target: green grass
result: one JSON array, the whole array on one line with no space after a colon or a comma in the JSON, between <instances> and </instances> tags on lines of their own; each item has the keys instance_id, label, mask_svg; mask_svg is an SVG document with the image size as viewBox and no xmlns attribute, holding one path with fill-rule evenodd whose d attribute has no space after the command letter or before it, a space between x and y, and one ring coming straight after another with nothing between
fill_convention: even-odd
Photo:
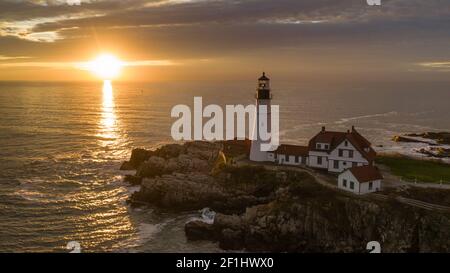
<instances>
[{"instance_id":1,"label":"green grass","mask_svg":"<svg viewBox=\"0 0 450 273\"><path fill-rule=\"evenodd\" d=\"M417 180L419 182L439 183L442 179L443 184L444 183L450 184L450 165L441 162L420 160L399 156L380 156L375 160L379 164L386 165L394 175L401 177L406 180L413 181Z\"/></svg>"}]
</instances>

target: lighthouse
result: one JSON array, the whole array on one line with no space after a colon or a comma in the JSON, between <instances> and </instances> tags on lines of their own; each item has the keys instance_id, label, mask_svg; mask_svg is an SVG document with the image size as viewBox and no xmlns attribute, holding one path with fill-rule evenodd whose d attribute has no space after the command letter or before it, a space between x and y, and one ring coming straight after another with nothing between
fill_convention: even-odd
<instances>
[{"instance_id":1,"label":"lighthouse","mask_svg":"<svg viewBox=\"0 0 450 273\"><path fill-rule=\"evenodd\" d=\"M256 95L256 107L255 124L254 124L252 141L250 155L250 161L268 161L268 156L267 151L263 151L261 148L263 143L269 145L271 142L270 138L266 139L261 136L260 132L271 132L271 101L272 97L270 87L270 79L266 75L264 71L262 75L258 80L258 83Z\"/></svg>"}]
</instances>

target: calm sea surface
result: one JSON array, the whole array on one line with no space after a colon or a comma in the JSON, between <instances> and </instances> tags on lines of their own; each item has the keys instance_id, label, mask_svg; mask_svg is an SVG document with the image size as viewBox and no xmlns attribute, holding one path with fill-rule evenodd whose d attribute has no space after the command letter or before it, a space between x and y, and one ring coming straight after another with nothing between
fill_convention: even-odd
<instances>
[{"instance_id":1,"label":"calm sea surface","mask_svg":"<svg viewBox=\"0 0 450 273\"><path fill-rule=\"evenodd\" d=\"M135 189L122 182L123 172L118 171L121 162L128 158L133 147L153 147L171 141L170 128L173 121L170 117L170 109L177 104L193 105L193 96L202 96L205 104L249 104L253 102L254 83L239 84L219 83L198 84L190 83L168 84L115 84L111 86L99 84L0 83L0 252L65 251L68 241L79 241L83 251L139 252L220 251L215 244L202 242L198 243L187 242L184 236L184 225L196 212L175 215L159 213L151 209L130 209L124 201ZM356 85L338 85L321 87L305 84L274 84L274 103L280 105L281 114L280 121L282 142L303 144L323 126L336 130L346 130L354 124L375 145L383 145L385 149L405 149L390 142L392 135L405 132L440 131L450 130L450 87L444 84L389 84L372 86Z\"/></svg>"}]
</instances>

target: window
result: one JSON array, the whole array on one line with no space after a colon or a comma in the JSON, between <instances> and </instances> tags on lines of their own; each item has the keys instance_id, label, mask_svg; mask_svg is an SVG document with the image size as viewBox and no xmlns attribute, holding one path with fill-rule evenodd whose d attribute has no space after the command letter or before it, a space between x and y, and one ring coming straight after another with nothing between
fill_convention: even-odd
<instances>
[{"instance_id":1,"label":"window","mask_svg":"<svg viewBox=\"0 0 450 273\"><path fill-rule=\"evenodd\" d=\"M353 158L353 150L352 150L347 151L349 152L349 158Z\"/></svg>"},{"instance_id":2,"label":"window","mask_svg":"<svg viewBox=\"0 0 450 273\"><path fill-rule=\"evenodd\" d=\"M352 189L354 189L354 184L355 186L354 182L351 181L350 184L350 189L354 190Z\"/></svg>"},{"instance_id":3,"label":"window","mask_svg":"<svg viewBox=\"0 0 450 273\"><path fill-rule=\"evenodd\" d=\"M300 156L295 156L295 163L299 163L300 159Z\"/></svg>"},{"instance_id":4,"label":"window","mask_svg":"<svg viewBox=\"0 0 450 273\"><path fill-rule=\"evenodd\" d=\"M352 166L355 167L358 165L357 162L352 162Z\"/></svg>"},{"instance_id":5,"label":"window","mask_svg":"<svg viewBox=\"0 0 450 273\"><path fill-rule=\"evenodd\" d=\"M322 165L322 158L323 157L319 156L317 158L317 163L318 165Z\"/></svg>"},{"instance_id":6,"label":"window","mask_svg":"<svg viewBox=\"0 0 450 273\"><path fill-rule=\"evenodd\" d=\"M289 156L287 155L285 155L285 161L288 162L289 162Z\"/></svg>"},{"instance_id":7,"label":"window","mask_svg":"<svg viewBox=\"0 0 450 273\"><path fill-rule=\"evenodd\" d=\"M339 149L339 157L343 157L343 150L341 149Z\"/></svg>"},{"instance_id":8,"label":"window","mask_svg":"<svg viewBox=\"0 0 450 273\"><path fill-rule=\"evenodd\" d=\"M317 149L321 149L321 144L317 144L316 147L317 145Z\"/></svg>"},{"instance_id":9,"label":"window","mask_svg":"<svg viewBox=\"0 0 450 273\"><path fill-rule=\"evenodd\" d=\"M347 148L348 144L348 142L347 139L344 143L344 147L345 145Z\"/></svg>"},{"instance_id":10,"label":"window","mask_svg":"<svg viewBox=\"0 0 450 273\"><path fill-rule=\"evenodd\" d=\"M369 185L369 190L372 190L373 188L373 182L370 182Z\"/></svg>"},{"instance_id":11,"label":"window","mask_svg":"<svg viewBox=\"0 0 450 273\"><path fill-rule=\"evenodd\" d=\"M347 180L345 179L343 179L343 187L347 187Z\"/></svg>"},{"instance_id":12,"label":"window","mask_svg":"<svg viewBox=\"0 0 450 273\"><path fill-rule=\"evenodd\" d=\"M338 169L339 167L339 162L340 161L334 160L333 164L334 162L334 169Z\"/></svg>"},{"instance_id":13,"label":"window","mask_svg":"<svg viewBox=\"0 0 450 273\"><path fill-rule=\"evenodd\" d=\"M329 145L327 144L324 145L324 146L327 151L329 149Z\"/></svg>"}]
</instances>

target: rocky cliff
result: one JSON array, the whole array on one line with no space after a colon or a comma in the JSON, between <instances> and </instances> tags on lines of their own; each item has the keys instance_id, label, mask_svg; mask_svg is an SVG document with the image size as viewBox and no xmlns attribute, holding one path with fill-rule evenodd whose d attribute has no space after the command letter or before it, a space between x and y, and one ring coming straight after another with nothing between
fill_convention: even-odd
<instances>
[{"instance_id":1,"label":"rocky cliff","mask_svg":"<svg viewBox=\"0 0 450 273\"><path fill-rule=\"evenodd\" d=\"M269 203L247 208L245 213L241 215L231 215L217 214L213 225L204 225L197 223L187 223L186 228L188 238L198 239L196 234L201 233L200 239L207 238L218 242L222 248L231 250L246 249L252 251L314 252L366 252L366 244L370 241L379 241L383 252L448 252L450 248L450 221L448 215L418 210L395 203L376 203L372 201L332 195L320 198L308 197L293 198L292 193L283 193L275 200Z\"/></svg>"},{"instance_id":2,"label":"rocky cliff","mask_svg":"<svg viewBox=\"0 0 450 273\"><path fill-rule=\"evenodd\" d=\"M271 171L263 167L241 166L231 165L223 152L221 143L193 142L182 145L168 145L154 151L135 150L129 162L124 166L137 169L136 176L128 177L129 181L142 184L141 190L129 198L132 204L148 203L158 207L177 211L186 210L198 210L208 206L217 212L213 224L197 221L186 223L185 230L189 240L210 240L219 242L221 248L233 250L298 252L366 252L366 244L370 241L379 241L384 252L450 252L450 215L406 206L394 201L378 201L366 196L356 196L326 188L316 183L313 177L300 171Z\"/></svg>"}]
</instances>

